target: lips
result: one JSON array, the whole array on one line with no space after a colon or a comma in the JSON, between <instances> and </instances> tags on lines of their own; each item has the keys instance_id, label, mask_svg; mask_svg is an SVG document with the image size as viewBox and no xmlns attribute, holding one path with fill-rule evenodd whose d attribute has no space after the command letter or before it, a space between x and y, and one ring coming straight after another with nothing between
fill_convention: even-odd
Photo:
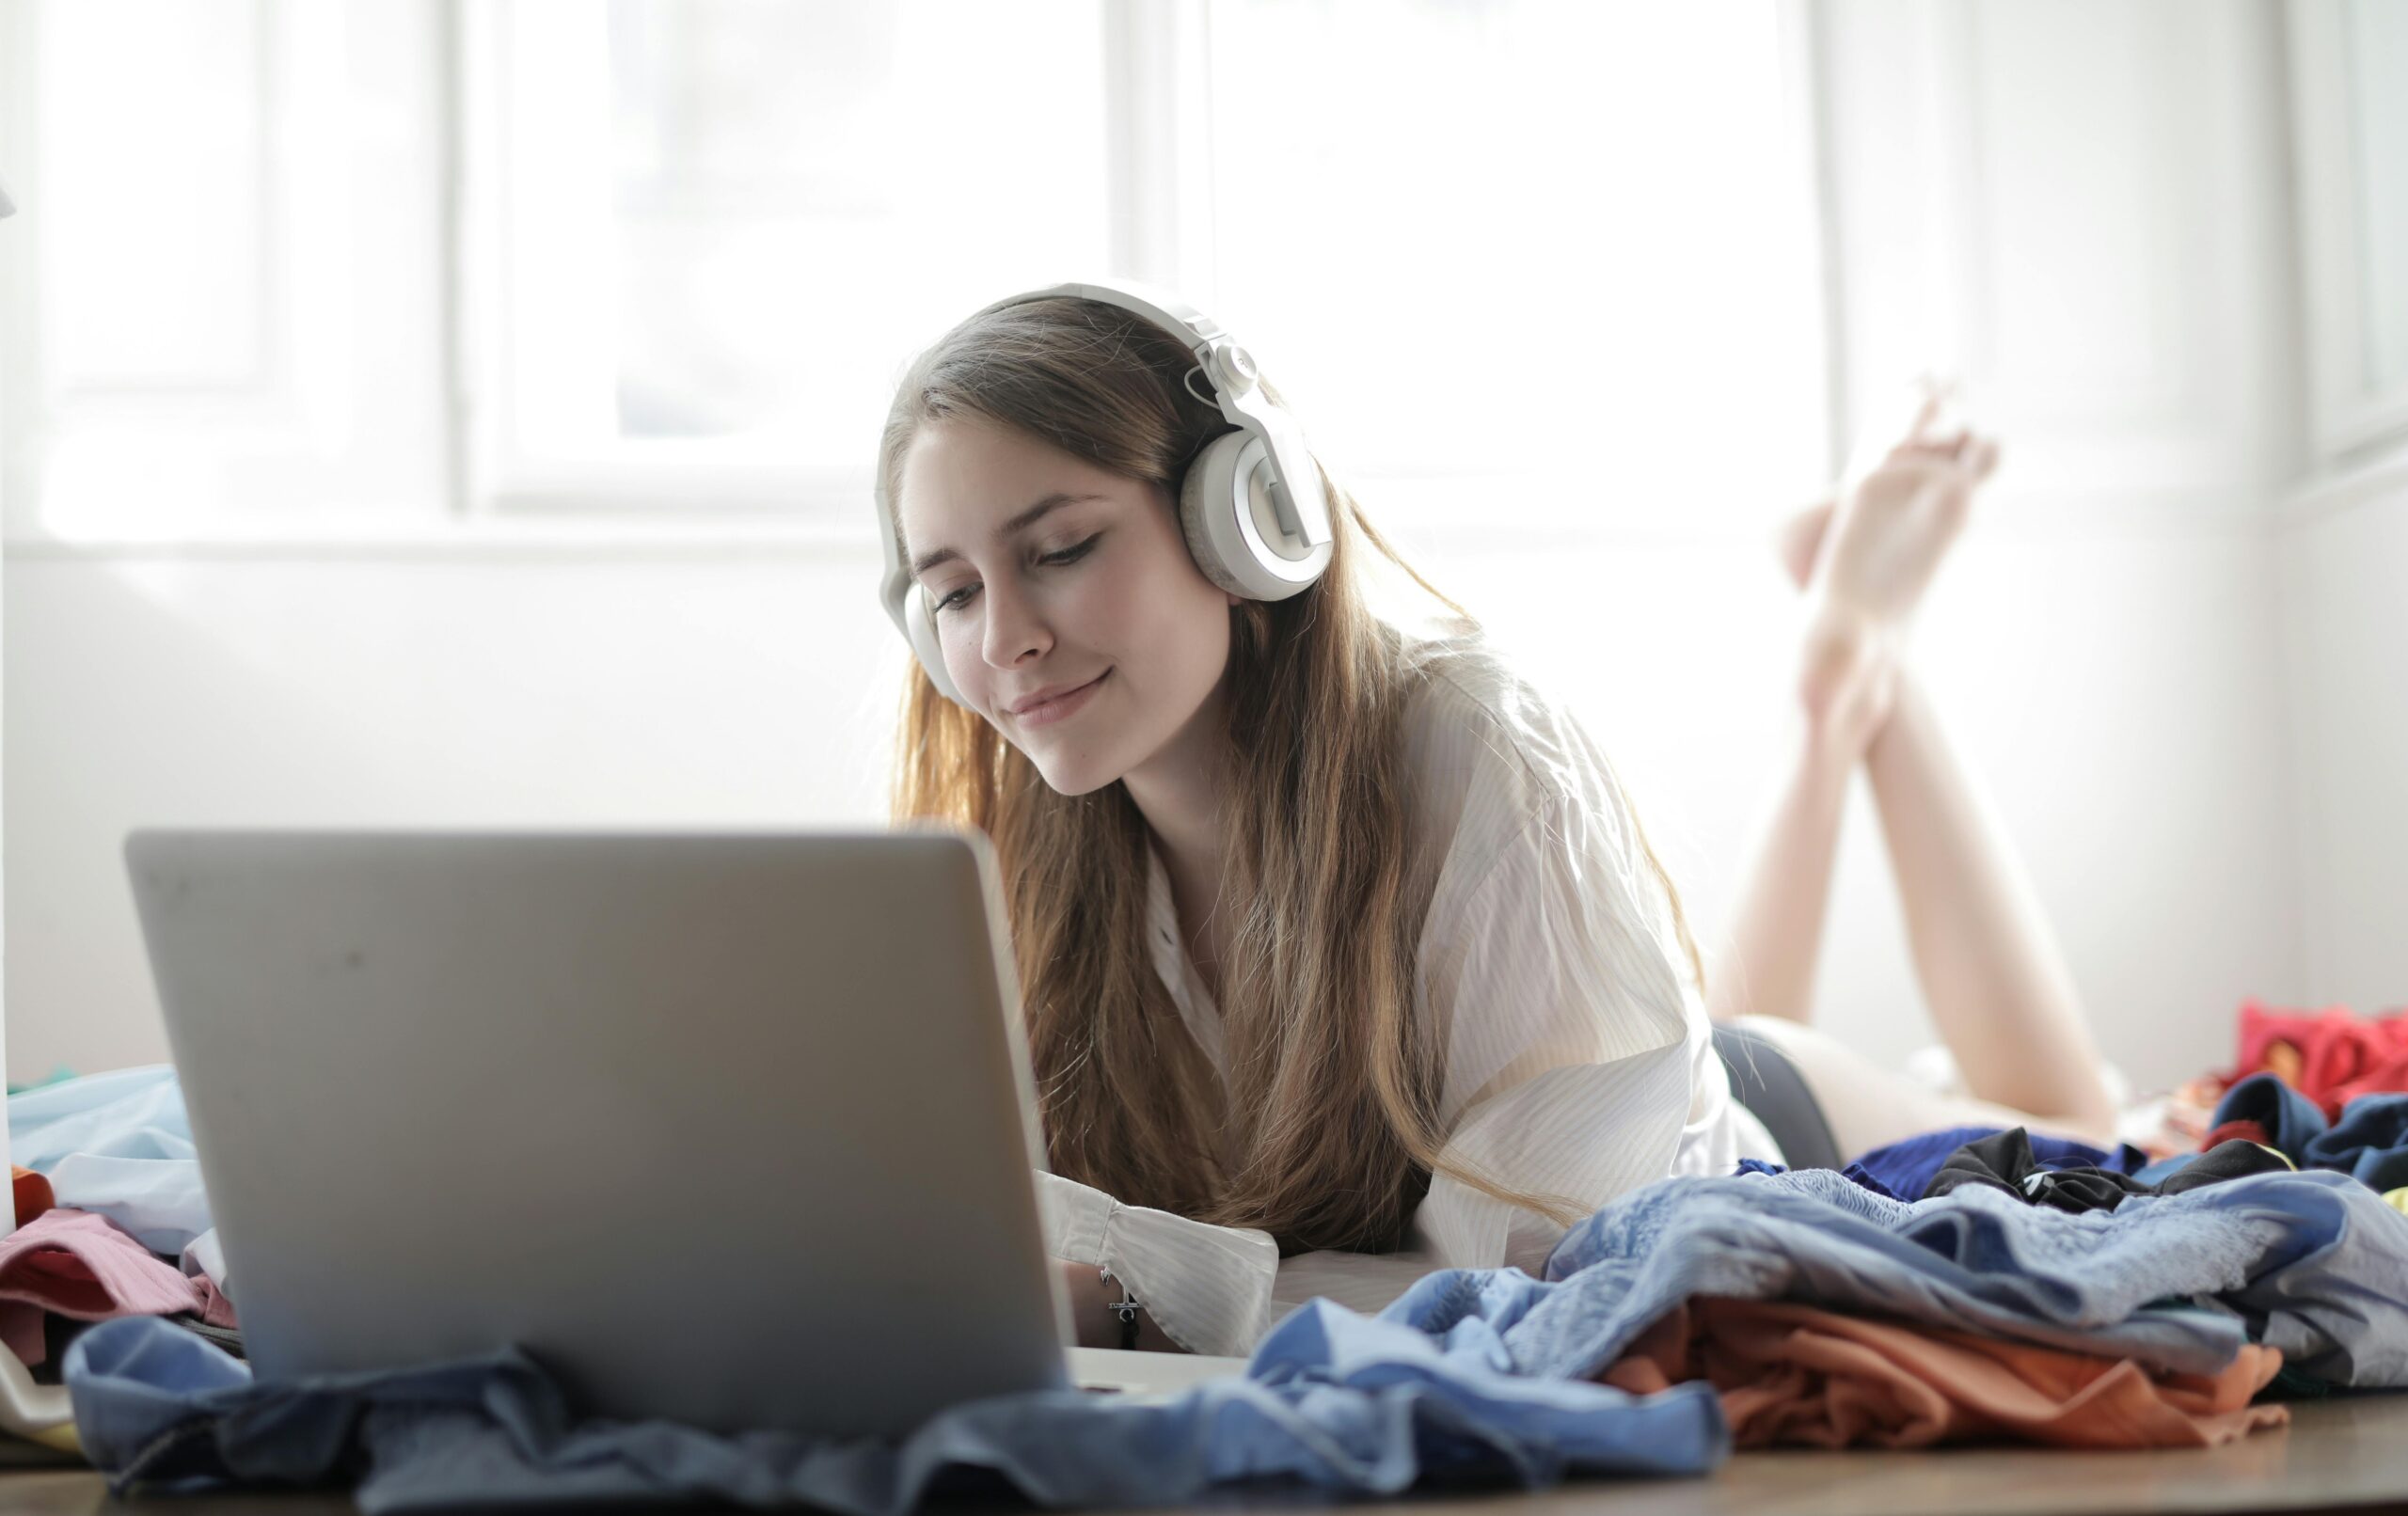
<instances>
[{"instance_id":1,"label":"lips","mask_svg":"<svg viewBox=\"0 0 2408 1516\"><path fill-rule=\"evenodd\" d=\"M1036 703L1029 703L1011 712L1019 721L1028 724L1040 724L1069 714L1084 703L1108 676L1111 671L1107 669L1103 673L1083 685L1073 687Z\"/></svg>"}]
</instances>

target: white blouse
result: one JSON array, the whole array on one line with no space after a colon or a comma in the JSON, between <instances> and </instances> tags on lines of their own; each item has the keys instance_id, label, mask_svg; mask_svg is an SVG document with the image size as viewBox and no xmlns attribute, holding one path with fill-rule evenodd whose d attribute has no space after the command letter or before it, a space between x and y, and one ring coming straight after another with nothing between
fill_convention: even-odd
<instances>
[{"instance_id":1,"label":"white blouse","mask_svg":"<svg viewBox=\"0 0 2408 1516\"><path fill-rule=\"evenodd\" d=\"M1524 1192L1564 1194L1593 1208L1664 1176L1730 1173L1742 1154L1780 1161L1778 1146L1732 1095L1664 893L1638 845L1628 804L1592 739L1476 639L1444 641L1441 663L1403 720L1409 771L1415 776L1415 866L1439 870L1417 955L1416 1010L1437 1032L1446 1054L1436 1121L1446 1150ZM1214 1226L1160 1210L1121 1205L1101 1190L1040 1173L1039 1197L1052 1254L1112 1268L1171 1339L1196 1353L1243 1354L1288 1309L1318 1295L1367 1313L1382 1308L1422 1274L1440 1268L1517 1266L1535 1273L1563 1229L1441 1174L1434 1176L1401 1251L1381 1255L1323 1250L1281 1259L1267 1231ZM1149 919L1155 964L1192 1035L1227 1081L1219 1015L1183 948L1165 867L1152 855Z\"/></svg>"}]
</instances>

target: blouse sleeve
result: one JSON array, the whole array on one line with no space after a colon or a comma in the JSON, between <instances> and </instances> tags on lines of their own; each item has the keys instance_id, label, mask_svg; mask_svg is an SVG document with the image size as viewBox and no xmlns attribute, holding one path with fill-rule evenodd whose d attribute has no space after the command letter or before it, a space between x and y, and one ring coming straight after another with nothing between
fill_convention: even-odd
<instances>
[{"instance_id":1,"label":"blouse sleeve","mask_svg":"<svg viewBox=\"0 0 2408 1516\"><path fill-rule=\"evenodd\" d=\"M1598 775L1585 791L1546 793L1498 849L1479 883L1460 896L1460 906L1426 928L1419 980L1428 1024L1444 1031L1447 1062L1437 1118L1446 1155L1524 1194L1562 1196L1585 1213L1671 1172L1692 1108L1692 1066L1711 1034L1696 987L1677 970L1669 900L1640 848L1629 811L1609 781ZM1442 1174L1434 1176L1414 1227L1433 1267L1520 1267L1536 1273L1562 1229L1544 1217Z\"/></svg>"}]
</instances>

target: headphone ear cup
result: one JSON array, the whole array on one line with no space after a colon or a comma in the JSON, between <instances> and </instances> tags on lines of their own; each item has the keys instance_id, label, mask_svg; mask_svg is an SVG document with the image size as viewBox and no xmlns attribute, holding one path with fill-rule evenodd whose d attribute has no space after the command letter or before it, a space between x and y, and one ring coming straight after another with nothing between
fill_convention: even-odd
<instances>
[{"instance_id":1,"label":"headphone ear cup","mask_svg":"<svg viewBox=\"0 0 2408 1516\"><path fill-rule=\"evenodd\" d=\"M1211 441L1190 465L1181 482L1179 505L1181 527L1192 559L1207 578L1224 591L1250 600L1267 598L1223 556L1220 543L1240 541L1234 523L1237 502L1236 476L1238 460L1248 440L1244 433L1232 432Z\"/></svg>"},{"instance_id":2,"label":"headphone ear cup","mask_svg":"<svg viewBox=\"0 0 2408 1516\"><path fill-rule=\"evenodd\" d=\"M1302 592L1318 580L1330 561L1334 547L1327 542L1291 561L1270 545L1287 540L1287 533L1276 519L1267 483L1273 469L1261 442L1240 430L1216 437L1203 449L1181 482L1180 506L1182 529L1193 560L1207 578L1226 592L1252 601L1279 601Z\"/></svg>"}]
</instances>

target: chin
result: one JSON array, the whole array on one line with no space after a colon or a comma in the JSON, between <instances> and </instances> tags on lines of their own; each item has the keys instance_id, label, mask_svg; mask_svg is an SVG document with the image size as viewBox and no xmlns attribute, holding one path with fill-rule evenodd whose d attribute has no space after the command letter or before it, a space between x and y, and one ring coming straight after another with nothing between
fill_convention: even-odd
<instances>
[{"instance_id":1,"label":"chin","mask_svg":"<svg viewBox=\"0 0 2408 1516\"><path fill-rule=\"evenodd\" d=\"M1069 797L1084 795L1104 787L1119 778L1119 771L1106 766L1091 764L1057 765L1033 759L1047 785L1057 793Z\"/></svg>"}]
</instances>

